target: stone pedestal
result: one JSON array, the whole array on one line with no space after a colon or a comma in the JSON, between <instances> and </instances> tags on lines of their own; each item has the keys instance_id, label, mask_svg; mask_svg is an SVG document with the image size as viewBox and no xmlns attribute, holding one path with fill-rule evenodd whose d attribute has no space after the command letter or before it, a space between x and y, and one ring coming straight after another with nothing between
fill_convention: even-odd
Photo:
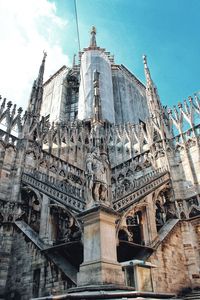
<instances>
[{"instance_id":1,"label":"stone pedestal","mask_svg":"<svg viewBox=\"0 0 200 300\"><path fill-rule=\"evenodd\" d=\"M80 271L78 274L78 286L91 285L96 285L113 284L124 285L124 273L121 266L117 261L116 244L117 246L115 223L117 215L113 210L107 207L101 206L96 206L86 211L80 215L80 217L84 224L84 261L80 267Z\"/></svg>"}]
</instances>

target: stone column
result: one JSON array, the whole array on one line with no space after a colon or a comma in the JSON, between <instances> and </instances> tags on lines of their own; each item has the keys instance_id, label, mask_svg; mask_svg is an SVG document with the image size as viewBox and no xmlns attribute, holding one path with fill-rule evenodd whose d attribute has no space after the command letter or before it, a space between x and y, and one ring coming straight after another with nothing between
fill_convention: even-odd
<instances>
[{"instance_id":1,"label":"stone column","mask_svg":"<svg viewBox=\"0 0 200 300\"><path fill-rule=\"evenodd\" d=\"M43 240L44 242L48 243L49 239L49 206L49 199L47 195L43 194L41 206L41 210L40 225L40 230L39 235Z\"/></svg>"},{"instance_id":2,"label":"stone column","mask_svg":"<svg viewBox=\"0 0 200 300\"><path fill-rule=\"evenodd\" d=\"M87 210L80 215L80 219L84 222L84 260L80 267L80 271L78 274L78 280L77 282L78 286L95 285L102 285L113 284L124 285L124 274L121 265L117 262L117 258L116 245L117 245L116 236L115 222L118 214L112 210L112 209L102 205L99 205Z\"/></svg>"}]
</instances>

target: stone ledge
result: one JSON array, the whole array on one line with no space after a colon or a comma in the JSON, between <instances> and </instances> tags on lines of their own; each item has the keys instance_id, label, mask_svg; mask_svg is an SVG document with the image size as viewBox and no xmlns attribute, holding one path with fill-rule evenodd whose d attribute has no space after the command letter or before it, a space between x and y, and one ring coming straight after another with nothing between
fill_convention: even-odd
<instances>
[{"instance_id":1,"label":"stone ledge","mask_svg":"<svg viewBox=\"0 0 200 300\"><path fill-rule=\"evenodd\" d=\"M88 286L88 290L86 290L86 286L82 291L77 288L71 289L70 288L71 292L61 295L53 296L53 295L45 297L38 298L34 298L34 300L44 300L73 299L78 299L82 300L93 299L97 300L100 299L124 299L128 298L135 299L140 299L159 300L164 299L168 300L173 298L173 300L175 300L175 294L167 293L142 292L128 290L128 287L124 287L126 288L120 290L118 286L117 289L109 289L109 285L105 285L105 289L103 284L103 286L102 286ZM96 288L96 290L93 289ZM137 297L142 297L140 298Z\"/></svg>"}]
</instances>

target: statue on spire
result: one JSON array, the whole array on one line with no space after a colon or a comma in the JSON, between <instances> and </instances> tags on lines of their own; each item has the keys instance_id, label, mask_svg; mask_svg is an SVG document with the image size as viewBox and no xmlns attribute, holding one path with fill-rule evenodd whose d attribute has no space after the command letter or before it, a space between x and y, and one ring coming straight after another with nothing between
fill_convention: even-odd
<instances>
[{"instance_id":1,"label":"statue on spire","mask_svg":"<svg viewBox=\"0 0 200 300\"><path fill-rule=\"evenodd\" d=\"M97 47L96 40L96 30L95 26L92 26L91 32L90 47L96 48Z\"/></svg>"}]
</instances>

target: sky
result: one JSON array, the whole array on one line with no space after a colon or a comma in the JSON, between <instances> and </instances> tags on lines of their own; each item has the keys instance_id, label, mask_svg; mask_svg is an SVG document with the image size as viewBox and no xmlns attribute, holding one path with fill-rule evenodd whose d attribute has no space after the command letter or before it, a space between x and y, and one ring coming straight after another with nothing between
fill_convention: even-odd
<instances>
[{"instance_id":1,"label":"sky","mask_svg":"<svg viewBox=\"0 0 200 300\"><path fill-rule=\"evenodd\" d=\"M152 77L157 87L161 100L164 105L172 106L185 99L194 93L200 90L200 61L199 57L200 49L200 35L199 31L200 23L200 0L76 0L78 19L80 42L81 49L88 46L91 26L95 25L97 29L97 44L114 54L116 64L123 64L145 84L142 55L146 53ZM45 74L45 81L63 65L71 66L73 57L80 50L77 36L74 0L0 0L0 69L0 94L19 106L27 107L33 81L37 76L44 50L47 51L47 56Z\"/></svg>"}]
</instances>

